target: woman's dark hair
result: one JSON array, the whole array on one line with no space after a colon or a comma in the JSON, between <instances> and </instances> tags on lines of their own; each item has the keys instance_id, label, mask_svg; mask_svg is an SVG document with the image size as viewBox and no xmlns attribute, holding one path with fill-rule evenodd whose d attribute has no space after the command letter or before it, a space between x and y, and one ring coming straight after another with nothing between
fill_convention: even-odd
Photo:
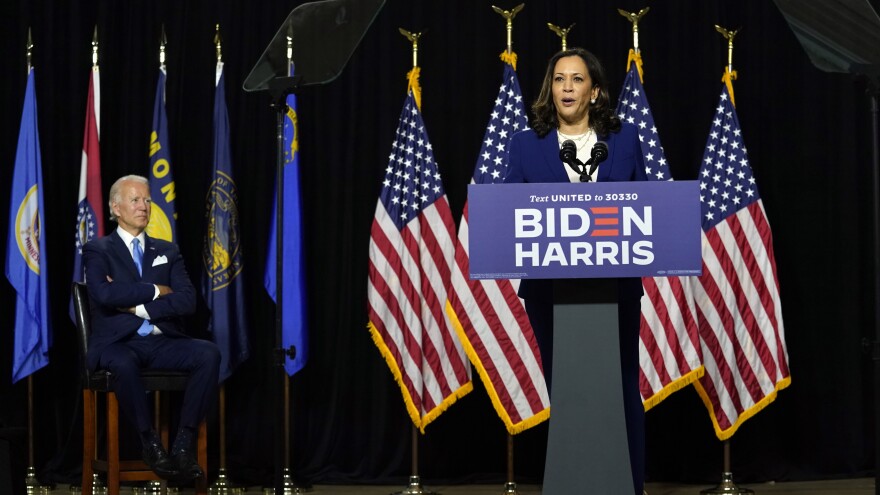
<instances>
[{"instance_id":1,"label":"woman's dark hair","mask_svg":"<svg viewBox=\"0 0 880 495\"><path fill-rule=\"evenodd\" d=\"M581 48L571 48L555 54L549 61L538 98L533 103L531 107L533 115L531 126L539 137L543 137L559 125L552 93L553 78L556 64L562 58L572 56L579 56L584 62L594 87L599 87L599 93L595 103L590 104L588 112L590 125L598 135L607 135L612 132L618 132L621 126L620 121L611 107L605 72L599 60L591 53Z\"/></svg>"}]
</instances>

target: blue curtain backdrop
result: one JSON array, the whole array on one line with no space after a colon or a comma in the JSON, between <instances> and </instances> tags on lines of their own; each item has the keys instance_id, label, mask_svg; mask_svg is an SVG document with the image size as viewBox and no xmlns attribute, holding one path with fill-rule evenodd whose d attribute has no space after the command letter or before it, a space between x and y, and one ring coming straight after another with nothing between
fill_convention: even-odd
<instances>
[{"instance_id":1,"label":"blue curtain backdrop","mask_svg":"<svg viewBox=\"0 0 880 495\"><path fill-rule=\"evenodd\" d=\"M639 26L646 88L675 180L695 179L727 58L727 45L712 25L742 29L735 39L734 64L737 111L774 236L793 382L770 407L745 423L732 440L733 468L739 482L863 476L873 467L871 371L859 343L873 329L870 220L870 131L865 84L846 75L821 73L812 66L772 2L599 0L591 2L530 1L514 21L513 41L521 87L527 101L536 98L547 59L559 48L559 40L545 24L575 25L567 41L595 52L604 62L615 99L625 75L632 26L615 10L652 7ZM255 484L269 481L273 464L272 359L274 305L261 287L274 185L275 123L268 95L241 92L242 82L296 1L237 2L230 0L89 1L12 0L0 2L0 109L0 196L0 204L8 204L15 147L26 80L25 43L32 26L46 205L45 218L55 339L48 366L35 374L36 406L35 464L42 477L61 481L77 480L81 453L81 410L73 327L66 315L71 273L77 184L93 31L98 25L101 73L101 152L104 193L115 178L131 172L146 175L161 24L168 35L166 105L177 198L179 242L194 284L201 278L205 195L210 182L215 58L214 25L221 24L234 171L239 191L251 355L226 382L228 468L233 479ZM298 94L304 242L311 354L307 366L292 378L293 470L310 482L403 483L410 470L410 425L394 381L366 331L367 248L373 211L411 64L411 46L397 30L428 31L419 43L423 110L454 214L459 217L494 97L505 38L504 22L485 1L389 1L338 80ZM430 426L420 443L420 475L429 483L505 480L505 431L478 380L473 391ZM648 479L714 483L719 479L723 451L697 393L688 387L648 412ZM27 387L10 383L14 291L0 282L0 350L0 434L23 452ZM546 426L516 436L516 472L519 483L541 479ZM213 413L210 445L212 477L217 465L217 412ZM205 305L191 322L194 334L205 336ZM23 460L17 460L13 479L23 479ZM0 215L0 231L8 228L6 215Z\"/></svg>"}]
</instances>

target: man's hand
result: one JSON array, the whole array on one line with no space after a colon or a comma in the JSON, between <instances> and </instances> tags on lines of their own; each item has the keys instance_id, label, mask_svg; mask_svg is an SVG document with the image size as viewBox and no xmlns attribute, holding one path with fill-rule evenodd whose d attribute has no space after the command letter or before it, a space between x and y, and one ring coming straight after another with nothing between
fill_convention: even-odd
<instances>
[{"instance_id":1,"label":"man's hand","mask_svg":"<svg viewBox=\"0 0 880 495\"><path fill-rule=\"evenodd\" d=\"M125 312L133 314L135 314L135 309L134 307L130 307L128 308L117 308L117 310L121 312Z\"/></svg>"},{"instance_id":2,"label":"man's hand","mask_svg":"<svg viewBox=\"0 0 880 495\"><path fill-rule=\"evenodd\" d=\"M173 291L171 287L164 285L162 285L156 284L156 286L159 290L159 297L163 297L164 296L173 293Z\"/></svg>"}]
</instances>

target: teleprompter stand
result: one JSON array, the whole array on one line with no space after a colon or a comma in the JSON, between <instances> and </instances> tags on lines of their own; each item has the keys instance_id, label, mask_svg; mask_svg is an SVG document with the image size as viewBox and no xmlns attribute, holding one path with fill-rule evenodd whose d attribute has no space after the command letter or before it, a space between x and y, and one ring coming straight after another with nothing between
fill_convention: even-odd
<instances>
[{"instance_id":1,"label":"teleprompter stand","mask_svg":"<svg viewBox=\"0 0 880 495\"><path fill-rule=\"evenodd\" d=\"M551 410L543 489L544 495L558 495L580 493L625 494L634 492L629 457L623 400L618 330L618 284L616 279L559 279L554 281L553 310L554 330Z\"/></svg>"},{"instance_id":2,"label":"teleprompter stand","mask_svg":"<svg viewBox=\"0 0 880 495\"><path fill-rule=\"evenodd\" d=\"M276 345L273 350L278 368L276 394L272 395L276 413L275 429L277 438L283 438L284 442L277 442L275 448L275 470L274 483L276 495L286 495L296 492L290 481L289 422L288 378L284 370L285 360L294 356L296 348L284 349L282 330L283 285L284 171L284 116L286 112L286 97L310 86L327 84L337 78L386 0L323 0L302 4L291 11L245 80L243 90L250 92L265 91L270 95L276 119L277 152L276 157L276 308L275 323Z\"/></svg>"}]
</instances>

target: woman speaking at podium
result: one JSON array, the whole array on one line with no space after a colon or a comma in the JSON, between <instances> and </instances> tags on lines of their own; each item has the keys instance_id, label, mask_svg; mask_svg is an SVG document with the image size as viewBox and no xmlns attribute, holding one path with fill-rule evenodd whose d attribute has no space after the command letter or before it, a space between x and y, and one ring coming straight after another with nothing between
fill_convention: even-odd
<instances>
[{"instance_id":1,"label":"woman speaking at podium","mask_svg":"<svg viewBox=\"0 0 880 495\"><path fill-rule=\"evenodd\" d=\"M605 72L596 56L581 48L572 48L556 53L549 61L538 98L532 105L531 128L511 137L508 168L505 183L519 183L639 181L647 180L636 128L619 120L613 113ZM619 332L622 382L630 458L635 494L642 494L644 481L644 412L639 390L639 371L638 348L642 287L640 278L619 279ZM525 306L539 345L548 388L551 383L553 337L553 280L522 280L518 295L525 300ZM606 159L602 161L602 143L608 146L604 152Z\"/></svg>"}]
</instances>

